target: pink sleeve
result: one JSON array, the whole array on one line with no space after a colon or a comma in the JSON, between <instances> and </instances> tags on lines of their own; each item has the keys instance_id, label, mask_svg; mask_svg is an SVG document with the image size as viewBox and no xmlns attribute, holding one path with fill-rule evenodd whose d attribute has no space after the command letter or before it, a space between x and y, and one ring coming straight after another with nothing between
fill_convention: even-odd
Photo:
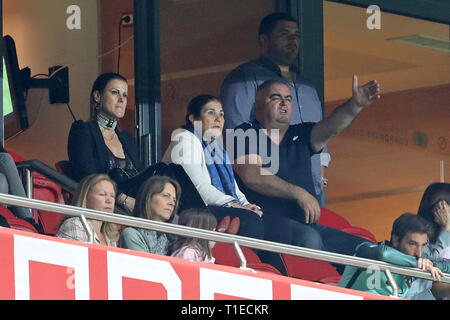
<instances>
[{"instance_id":1,"label":"pink sleeve","mask_svg":"<svg viewBox=\"0 0 450 320\"><path fill-rule=\"evenodd\" d=\"M194 261L202 261L199 254L198 250L195 249L190 247L186 247L182 248L172 255L175 257L181 258Z\"/></svg>"}]
</instances>

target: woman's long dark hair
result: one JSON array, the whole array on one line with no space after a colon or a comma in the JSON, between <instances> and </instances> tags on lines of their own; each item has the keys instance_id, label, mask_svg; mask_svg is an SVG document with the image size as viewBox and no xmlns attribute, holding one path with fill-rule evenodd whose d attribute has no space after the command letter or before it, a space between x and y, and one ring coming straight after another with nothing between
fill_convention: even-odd
<instances>
[{"instance_id":1,"label":"woman's long dark hair","mask_svg":"<svg viewBox=\"0 0 450 320\"><path fill-rule=\"evenodd\" d=\"M425 190L420 203L418 211L418 215L422 216L424 218L432 224L432 232L430 236L430 242L435 243L439 237L441 232L445 231L448 224L448 217L436 217L434 210L435 206L442 200L445 200L450 205L450 183L432 183Z\"/></svg>"}]
</instances>

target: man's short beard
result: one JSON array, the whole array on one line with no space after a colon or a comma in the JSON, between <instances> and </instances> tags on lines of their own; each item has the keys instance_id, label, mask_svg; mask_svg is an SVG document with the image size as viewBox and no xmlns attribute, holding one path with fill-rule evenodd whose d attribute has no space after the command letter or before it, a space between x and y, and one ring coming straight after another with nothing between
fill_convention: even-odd
<instances>
[{"instance_id":1,"label":"man's short beard","mask_svg":"<svg viewBox=\"0 0 450 320\"><path fill-rule=\"evenodd\" d=\"M270 52L270 54L271 60L272 60L279 65L288 66L295 64L295 63L297 59L298 53L293 57L291 57L285 54L277 52Z\"/></svg>"}]
</instances>

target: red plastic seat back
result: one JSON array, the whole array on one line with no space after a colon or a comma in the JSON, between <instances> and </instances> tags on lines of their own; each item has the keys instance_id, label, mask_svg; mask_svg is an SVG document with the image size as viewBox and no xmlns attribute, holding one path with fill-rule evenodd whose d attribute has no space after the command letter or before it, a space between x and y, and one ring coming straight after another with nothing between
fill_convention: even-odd
<instances>
[{"instance_id":1,"label":"red plastic seat back","mask_svg":"<svg viewBox=\"0 0 450 320\"><path fill-rule=\"evenodd\" d=\"M341 231L360 237L372 242L377 243L377 241L374 235L369 231L363 228L357 227L345 227L347 228L342 228Z\"/></svg>"},{"instance_id":2,"label":"red plastic seat back","mask_svg":"<svg viewBox=\"0 0 450 320\"><path fill-rule=\"evenodd\" d=\"M337 229L343 229L341 228L351 227L351 225L347 220L336 213L328 209L321 207L321 213L320 217L318 221L319 224L323 225Z\"/></svg>"},{"instance_id":3,"label":"red plastic seat back","mask_svg":"<svg viewBox=\"0 0 450 320\"><path fill-rule=\"evenodd\" d=\"M240 262L234 249L233 245L221 243L216 243L212 250L212 255L214 256L216 264L225 265L235 267L240 267ZM261 262L259 258L254 251L248 248L240 247L247 261L247 268L262 272L267 272L269 273L281 275L278 269L277 269L271 265Z\"/></svg>"},{"instance_id":4,"label":"red plastic seat back","mask_svg":"<svg viewBox=\"0 0 450 320\"><path fill-rule=\"evenodd\" d=\"M35 233L39 233L38 232L35 227L26 221L18 218L8 209L0 204L0 215L4 217L10 226L10 228L18 230L26 231Z\"/></svg>"},{"instance_id":5,"label":"red plastic seat back","mask_svg":"<svg viewBox=\"0 0 450 320\"><path fill-rule=\"evenodd\" d=\"M53 182L41 176L35 175L33 180L34 184L33 189L33 198L36 199L50 202L59 203L61 202L61 195L62 191L60 186ZM38 212L45 234L55 235L57 233L60 222L64 217L64 215L54 213L45 211L40 211Z\"/></svg>"},{"instance_id":6,"label":"red plastic seat back","mask_svg":"<svg viewBox=\"0 0 450 320\"><path fill-rule=\"evenodd\" d=\"M71 165L69 160L63 160L55 163L55 167L58 172L67 176L70 178L71 178ZM63 192L63 197L65 204L71 204L72 202L72 194L68 192Z\"/></svg>"},{"instance_id":7,"label":"red plastic seat back","mask_svg":"<svg viewBox=\"0 0 450 320\"><path fill-rule=\"evenodd\" d=\"M302 279L312 281L318 281L322 282L324 278L325 279L335 279L340 278L340 276L335 267L334 267L329 263L321 261L310 259L294 256L284 254L280 254L282 259L288 276Z\"/></svg>"},{"instance_id":8,"label":"red plastic seat back","mask_svg":"<svg viewBox=\"0 0 450 320\"><path fill-rule=\"evenodd\" d=\"M33 176L33 198L39 200L47 201L57 203L61 202L62 189L59 185L46 178L42 175L34 171ZM58 227L60 223L64 216L59 214L43 211L39 211L33 210L36 222L40 221L45 233L53 235L57 233ZM8 152L11 156L15 162L22 161L27 160L19 155L12 152Z\"/></svg>"},{"instance_id":9,"label":"red plastic seat back","mask_svg":"<svg viewBox=\"0 0 450 320\"><path fill-rule=\"evenodd\" d=\"M9 151L8 152L12 158L13 158L14 162L25 161L26 159L19 155L13 152Z\"/></svg>"},{"instance_id":10,"label":"red plastic seat back","mask_svg":"<svg viewBox=\"0 0 450 320\"><path fill-rule=\"evenodd\" d=\"M265 263L259 262L261 263L253 262L251 263L247 263L247 268L249 268L257 271L270 273L280 275L282 275L280 271L271 265Z\"/></svg>"},{"instance_id":11,"label":"red plastic seat back","mask_svg":"<svg viewBox=\"0 0 450 320\"><path fill-rule=\"evenodd\" d=\"M214 256L216 264L238 267L240 266L240 262L238 257L232 244L216 243L212 250L212 255ZM242 247L241 248L247 261L247 264L252 263L261 263L261 261L254 251L248 248Z\"/></svg>"}]
</instances>

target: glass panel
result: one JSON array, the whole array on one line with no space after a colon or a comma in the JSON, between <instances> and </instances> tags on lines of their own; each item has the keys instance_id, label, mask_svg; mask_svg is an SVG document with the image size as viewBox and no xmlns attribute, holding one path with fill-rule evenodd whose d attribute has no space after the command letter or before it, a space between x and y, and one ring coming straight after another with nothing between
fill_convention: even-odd
<instances>
[{"instance_id":1,"label":"glass panel","mask_svg":"<svg viewBox=\"0 0 450 320\"><path fill-rule=\"evenodd\" d=\"M252 0L242 1L238 0L222 1L190 0L169 0L160 2L161 18L161 62L162 122L162 147L163 153L169 144L172 131L184 124L187 105L191 98L197 95L207 93L219 96L222 82L227 73L241 63L259 56L259 50L257 38L258 27L261 19L275 9L275 0Z\"/></svg>"},{"instance_id":2,"label":"glass panel","mask_svg":"<svg viewBox=\"0 0 450 320\"><path fill-rule=\"evenodd\" d=\"M441 180L441 161L443 161L447 182L450 175L450 131L449 127L450 99L449 27L442 24L381 12L379 29L371 29L367 26L378 27L376 17L362 8L324 1L324 22L325 114L329 114L335 107L350 97L352 74L358 75L360 84L375 79L381 83L382 96L380 100L365 109L351 126L328 144L332 160L327 173L329 180L327 199L328 208L346 217L354 225L370 229L380 241L389 238L393 220L405 211L417 212L422 193L428 184Z\"/></svg>"}]
</instances>

